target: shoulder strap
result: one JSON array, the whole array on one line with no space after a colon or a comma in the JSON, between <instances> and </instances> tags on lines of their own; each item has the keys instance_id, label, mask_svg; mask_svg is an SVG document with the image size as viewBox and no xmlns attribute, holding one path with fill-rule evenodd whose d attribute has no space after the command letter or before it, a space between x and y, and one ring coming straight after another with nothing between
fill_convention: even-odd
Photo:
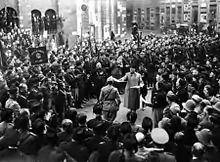
<instances>
[{"instance_id":1,"label":"shoulder strap","mask_svg":"<svg viewBox=\"0 0 220 162\"><path fill-rule=\"evenodd\" d=\"M26 141L31 135L29 132L23 139L20 139L18 145L24 144Z\"/></svg>"},{"instance_id":2,"label":"shoulder strap","mask_svg":"<svg viewBox=\"0 0 220 162\"><path fill-rule=\"evenodd\" d=\"M108 98L113 89L113 88L109 91L110 92L106 94L100 102L106 101L104 100L107 98Z\"/></svg>"}]
</instances>

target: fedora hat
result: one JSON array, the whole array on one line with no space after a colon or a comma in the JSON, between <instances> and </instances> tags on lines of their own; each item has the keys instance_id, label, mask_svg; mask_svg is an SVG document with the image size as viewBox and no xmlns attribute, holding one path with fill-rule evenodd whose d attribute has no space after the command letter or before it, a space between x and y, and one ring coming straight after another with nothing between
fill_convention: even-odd
<instances>
[{"instance_id":1,"label":"fedora hat","mask_svg":"<svg viewBox=\"0 0 220 162\"><path fill-rule=\"evenodd\" d=\"M217 102L214 106L213 104L213 108L216 112L220 113L220 102Z\"/></svg>"},{"instance_id":2,"label":"fedora hat","mask_svg":"<svg viewBox=\"0 0 220 162\"><path fill-rule=\"evenodd\" d=\"M196 106L195 100L194 102L192 99L190 99L188 100L184 103L182 103L183 108L188 112L194 111L194 110Z\"/></svg>"},{"instance_id":3,"label":"fedora hat","mask_svg":"<svg viewBox=\"0 0 220 162\"><path fill-rule=\"evenodd\" d=\"M200 103L202 100L202 99L199 95L195 94L191 97L193 101L194 100L196 103Z\"/></svg>"},{"instance_id":4,"label":"fedora hat","mask_svg":"<svg viewBox=\"0 0 220 162\"><path fill-rule=\"evenodd\" d=\"M203 129L200 131L196 132L196 135L199 141L200 142L204 145L208 147L213 147L214 146L211 140L212 133L211 132L209 129Z\"/></svg>"},{"instance_id":5,"label":"fedora hat","mask_svg":"<svg viewBox=\"0 0 220 162\"><path fill-rule=\"evenodd\" d=\"M171 91L169 91L166 96L167 96L168 99L172 99L171 100L176 98L176 95Z\"/></svg>"}]
</instances>

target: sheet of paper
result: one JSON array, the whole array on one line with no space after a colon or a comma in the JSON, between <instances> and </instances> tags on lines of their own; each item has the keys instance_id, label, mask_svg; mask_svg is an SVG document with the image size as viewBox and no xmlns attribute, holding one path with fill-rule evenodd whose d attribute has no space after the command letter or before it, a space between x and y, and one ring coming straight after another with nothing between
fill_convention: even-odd
<instances>
[{"instance_id":1,"label":"sheet of paper","mask_svg":"<svg viewBox=\"0 0 220 162\"><path fill-rule=\"evenodd\" d=\"M134 88L139 89L141 87L139 86L134 86L129 88Z\"/></svg>"}]
</instances>

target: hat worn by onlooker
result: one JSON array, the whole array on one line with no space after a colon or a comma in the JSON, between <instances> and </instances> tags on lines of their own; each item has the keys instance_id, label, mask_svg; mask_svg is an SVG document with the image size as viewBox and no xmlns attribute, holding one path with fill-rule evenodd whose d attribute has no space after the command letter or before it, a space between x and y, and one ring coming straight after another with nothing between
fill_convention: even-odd
<instances>
[{"instance_id":1,"label":"hat worn by onlooker","mask_svg":"<svg viewBox=\"0 0 220 162\"><path fill-rule=\"evenodd\" d=\"M206 105L207 107L207 105L211 105L211 102L209 100L205 99L204 99L200 102Z\"/></svg>"},{"instance_id":2,"label":"hat worn by onlooker","mask_svg":"<svg viewBox=\"0 0 220 162\"><path fill-rule=\"evenodd\" d=\"M203 100L202 99L199 95L195 94L190 98L193 98L191 99L197 103L199 103Z\"/></svg>"},{"instance_id":3,"label":"hat worn by onlooker","mask_svg":"<svg viewBox=\"0 0 220 162\"><path fill-rule=\"evenodd\" d=\"M170 119L166 117L164 117L160 122L159 120L158 127L161 128L165 128L169 125L170 121Z\"/></svg>"},{"instance_id":4,"label":"hat worn by onlooker","mask_svg":"<svg viewBox=\"0 0 220 162\"><path fill-rule=\"evenodd\" d=\"M199 142L195 143L194 144L192 147L192 150L191 150L193 157L195 157L197 159L201 158L205 152L205 148L203 144Z\"/></svg>"},{"instance_id":5,"label":"hat worn by onlooker","mask_svg":"<svg viewBox=\"0 0 220 162\"><path fill-rule=\"evenodd\" d=\"M220 102L220 100L214 96L210 99L211 104L213 104L213 105L219 102Z\"/></svg>"},{"instance_id":6,"label":"hat worn by onlooker","mask_svg":"<svg viewBox=\"0 0 220 162\"><path fill-rule=\"evenodd\" d=\"M196 106L195 100L194 102L192 99L187 100L185 103L182 103L183 108L187 111L189 112L194 111L194 110Z\"/></svg>"},{"instance_id":7,"label":"hat worn by onlooker","mask_svg":"<svg viewBox=\"0 0 220 162\"><path fill-rule=\"evenodd\" d=\"M171 103L170 110L173 114L176 114L180 112L180 107L177 103L173 103L172 105Z\"/></svg>"},{"instance_id":8,"label":"hat worn by onlooker","mask_svg":"<svg viewBox=\"0 0 220 162\"><path fill-rule=\"evenodd\" d=\"M151 133L151 137L153 141L157 144L163 145L167 143L169 140L169 136L168 134L164 129L160 128L154 128Z\"/></svg>"},{"instance_id":9,"label":"hat worn by onlooker","mask_svg":"<svg viewBox=\"0 0 220 162\"><path fill-rule=\"evenodd\" d=\"M213 107L213 108L216 112L220 113L220 102L217 102Z\"/></svg>"},{"instance_id":10,"label":"hat worn by onlooker","mask_svg":"<svg viewBox=\"0 0 220 162\"><path fill-rule=\"evenodd\" d=\"M167 96L168 97L175 97L176 96L172 91L168 91Z\"/></svg>"},{"instance_id":11,"label":"hat worn by onlooker","mask_svg":"<svg viewBox=\"0 0 220 162\"><path fill-rule=\"evenodd\" d=\"M137 132L139 133L136 133L135 137L136 137L138 143L140 143L145 139L145 135L141 132Z\"/></svg>"},{"instance_id":12,"label":"hat worn by onlooker","mask_svg":"<svg viewBox=\"0 0 220 162\"><path fill-rule=\"evenodd\" d=\"M72 121L69 119L63 119L62 124L63 125L67 125L72 124Z\"/></svg>"},{"instance_id":13,"label":"hat worn by onlooker","mask_svg":"<svg viewBox=\"0 0 220 162\"><path fill-rule=\"evenodd\" d=\"M204 146L209 147L213 147L214 146L211 140L212 133L211 132L209 129L203 129L200 131L196 132L196 135L200 143L201 142Z\"/></svg>"}]
</instances>

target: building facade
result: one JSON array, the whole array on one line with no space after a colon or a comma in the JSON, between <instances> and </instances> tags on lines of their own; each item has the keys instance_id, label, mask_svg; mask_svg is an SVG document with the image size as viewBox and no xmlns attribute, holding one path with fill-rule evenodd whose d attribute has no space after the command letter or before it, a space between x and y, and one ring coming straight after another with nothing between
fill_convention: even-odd
<instances>
[{"instance_id":1,"label":"building facade","mask_svg":"<svg viewBox=\"0 0 220 162\"><path fill-rule=\"evenodd\" d=\"M63 0L0 0L0 18L4 16L6 11L8 13L12 11L16 18L16 25L21 28L29 29L33 29L33 23L38 24L39 28L34 29L37 31L41 29L41 25L40 19L45 19L50 16L46 16L49 11L56 15L51 16L56 22L59 19L57 30L59 32L63 31L66 39L70 39L70 42L76 41L80 37L86 37L89 33L98 40L106 39L110 37L110 32L113 31L115 35L119 34L123 34L126 30L127 23L126 16L126 0ZM46 25L45 23L42 25ZM36 21L39 20L39 22Z\"/></svg>"},{"instance_id":2,"label":"building facade","mask_svg":"<svg viewBox=\"0 0 220 162\"><path fill-rule=\"evenodd\" d=\"M215 29L220 29L220 0L162 0L154 1L156 0L146 1L143 0L131 1L128 0L127 7L127 26L131 28L131 22L136 21L140 28L153 29L158 29L162 26L168 26L176 24L186 24L190 25L194 24L201 25L210 25L215 27Z\"/></svg>"}]
</instances>

